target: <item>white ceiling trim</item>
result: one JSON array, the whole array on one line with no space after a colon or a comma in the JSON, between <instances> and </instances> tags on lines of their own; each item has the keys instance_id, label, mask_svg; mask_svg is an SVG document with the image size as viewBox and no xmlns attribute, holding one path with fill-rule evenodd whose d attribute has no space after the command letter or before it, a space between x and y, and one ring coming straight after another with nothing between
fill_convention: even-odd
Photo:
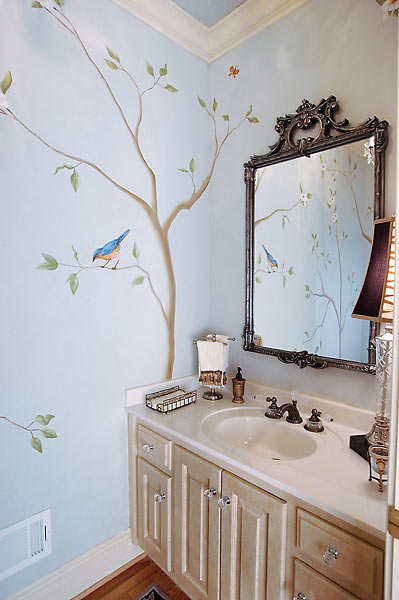
<instances>
[{"instance_id":1,"label":"white ceiling trim","mask_svg":"<svg viewBox=\"0 0 399 600\"><path fill-rule=\"evenodd\" d=\"M185 48L195 55L210 63L297 8L305 4L309 0L248 0L234 10L213 26L208 28L186 12L171 0L112 0L117 4L176 43Z\"/></svg>"}]
</instances>

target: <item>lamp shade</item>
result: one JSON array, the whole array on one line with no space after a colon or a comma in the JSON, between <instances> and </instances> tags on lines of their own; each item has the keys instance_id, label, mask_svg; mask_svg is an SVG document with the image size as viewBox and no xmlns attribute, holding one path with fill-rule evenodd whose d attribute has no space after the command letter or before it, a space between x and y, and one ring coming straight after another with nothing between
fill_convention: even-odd
<instances>
[{"instance_id":1,"label":"lamp shade","mask_svg":"<svg viewBox=\"0 0 399 600\"><path fill-rule=\"evenodd\" d=\"M364 319L377 322L392 322L393 318L395 263L395 221L393 217L376 220L374 223L372 246L368 266L363 285L353 311L352 317Z\"/></svg>"}]
</instances>

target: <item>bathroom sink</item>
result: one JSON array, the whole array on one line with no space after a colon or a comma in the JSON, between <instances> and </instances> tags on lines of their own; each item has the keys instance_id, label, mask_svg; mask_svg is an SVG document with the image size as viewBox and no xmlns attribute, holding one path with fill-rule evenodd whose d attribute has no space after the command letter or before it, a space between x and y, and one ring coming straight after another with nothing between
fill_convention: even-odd
<instances>
[{"instance_id":1,"label":"bathroom sink","mask_svg":"<svg viewBox=\"0 0 399 600\"><path fill-rule=\"evenodd\" d=\"M295 425L287 423L284 418L277 420L264 417L265 408L255 407L243 407L219 410L207 416L202 420L201 427L202 433L215 444L236 453L244 452L254 457L275 460L300 460L311 456L319 450L328 450L328 454L335 454L340 447L339 438L330 432L310 433L304 429L303 424Z\"/></svg>"}]
</instances>

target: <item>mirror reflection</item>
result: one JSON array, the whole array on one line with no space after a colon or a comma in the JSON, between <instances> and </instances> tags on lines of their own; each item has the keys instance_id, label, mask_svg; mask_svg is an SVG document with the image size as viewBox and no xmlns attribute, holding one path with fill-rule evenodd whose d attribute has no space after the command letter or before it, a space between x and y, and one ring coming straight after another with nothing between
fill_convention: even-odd
<instances>
[{"instance_id":1,"label":"mirror reflection","mask_svg":"<svg viewBox=\"0 0 399 600\"><path fill-rule=\"evenodd\" d=\"M368 363L369 321L351 319L351 313L359 292L367 266L371 246L374 216L374 137L348 144L272 165L255 169L254 238L254 320L255 344L297 352L305 350L310 353L352 361Z\"/></svg>"}]
</instances>

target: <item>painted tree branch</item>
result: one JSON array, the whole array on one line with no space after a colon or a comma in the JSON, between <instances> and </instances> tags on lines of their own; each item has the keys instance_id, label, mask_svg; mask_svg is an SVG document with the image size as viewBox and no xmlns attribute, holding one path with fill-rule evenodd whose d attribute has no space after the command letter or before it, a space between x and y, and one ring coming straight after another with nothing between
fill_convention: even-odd
<instances>
[{"instance_id":1,"label":"painted tree branch","mask_svg":"<svg viewBox=\"0 0 399 600\"><path fill-rule=\"evenodd\" d=\"M55 417L49 414L44 416L42 415L37 415L33 421L28 425L24 426L12 420L5 416L0 416L0 418L12 425L28 432L31 434L31 446L38 452L42 453L42 443L40 439L34 435L34 432L39 432L43 437L48 438L56 438L57 436L56 432L52 429L45 427L31 427L36 423L45 426Z\"/></svg>"},{"instance_id":2,"label":"painted tree branch","mask_svg":"<svg viewBox=\"0 0 399 600\"><path fill-rule=\"evenodd\" d=\"M222 115L227 124L227 131L220 141L218 137L216 118L217 101L214 99L212 110L208 109L203 101L198 97L201 106L206 109L213 122L215 142L215 151L208 174L197 189L194 177L195 164L193 158L190 162L190 168L193 191L189 198L174 208L163 224L159 221L156 176L144 155L139 142L139 132L143 117L143 96L158 86L170 92L178 92L171 84L161 85L160 81L167 73L167 65L159 69L159 77L155 77L153 67L147 62L147 73L153 77L153 84L141 92L135 79L121 63L118 55L107 47L109 58L104 61L113 71L120 70L126 74L134 85L139 101L138 115L135 130L131 128L121 105L116 98L109 83L90 54L73 23L66 15L63 9L64 0L54 0L58 7L53 6L48 11L46 2L46 11L51 15L70 33L76 38L84 54L99 76L117 109L137 151L138 157L150 176L151 184L151 201L149 202L118 182L92 161L73 155L53 146L16 116L8 107L8 101L3 99L0 108L0 113L12 118L50 150L75 162L74 166L64 165L57 168L56 174L60 168L73 169L71 182L76 192L78 185L78 178L73 179L76 167L80 165L88 166L101 175L110 183L138 204L144 211L150 221L159 244L167 276L168 286L168 302L166 306L157 294L149 273L142 269L143 276L148 280L152 292L159 305L167 327L168 354L165 371L165 378L172 377L175 352L175 340L174 336L176 303L176 283L168 235L171 224L182 210L189 210L199 199L207 188L214 172L216 162L227 139L247 120L251 123L259 123L258 119L251 116L252 106L241 121L231 129L228 115ZM1 89L4 96L13 81L9 71L1 83ZM79 263L78 273L71 274L68 280L71 287L77 286L77 275L88 268ZM35 0L32 5L35 8L44 8L39 1ZM122 270L129 267L119 267L116 270ZM140 268L137 264L129 268Z\"/></svg>"}]
</instances>

